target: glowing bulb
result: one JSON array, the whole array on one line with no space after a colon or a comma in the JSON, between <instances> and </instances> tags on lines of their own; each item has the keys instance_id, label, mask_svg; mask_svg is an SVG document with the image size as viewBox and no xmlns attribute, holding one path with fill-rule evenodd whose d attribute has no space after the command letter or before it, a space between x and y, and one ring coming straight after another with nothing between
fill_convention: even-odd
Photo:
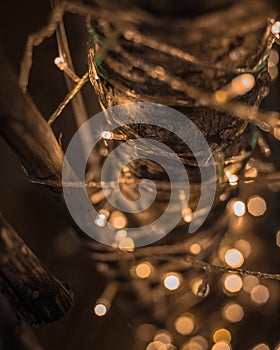
<instances>
[{"instance_id":1,"label":"glowing bulb","mask_svg":"<svg viewBox=\"0 0 280 350\"><path fill-rule=\"evenodd\" d=\"M188 335L192 333L195 327L193 317L186 315L179 317L175 322L175 328L178 333L182 335Z\"/></svg>"},{"instance_id":2,"label":"glowing bulb","mask_svg":"<svg viewBox=\"0 0 280 350\"><path fill-rule=\"evenodd\" d=\"M223 317L228 321L234 323L240 322L243 319L244 315L244 311L243 307L236 303L230 303L226 305L225 305L222 312L223 313Z\"/></svg>"},{"instance_id":3,"label":"glowing bulb","mask_svg":"<svg viewBox=\"0 0 280 350\"><path fill-rule=\"evenodd\" d=\"M111 131L103 131L101 134L102 138L106 140L108 140L113 139L114 135Z\"/></svg>"},{"instance_id":4,"label":"glowing bulb","mask_svg":"<svg viewBox=\"0 0 280 350\"><path fill-rule=\"evenodd\" d=\"M201 245L197 243L193 243L193 245L192 243L189 249L190 253L194 255L197 255L201 253L202 249Z\"/></svg>"},{"instance_id":5,"label":"glowing bulb","mask_svg":"<svg viewBox=\"0 0 280 350\"><path fill-rule=\"evenodd\" d=\"M251 350L270 350L269 346L264 343L260 343L262 344L259 344L252 348L254 349Z\"/></svg>"},{"instance_id":6,"label":"glowing bulb","mask_svg":"<svg viewBox=\"0 0 280 350\"><path fill-rule=\"evenodd\" d=\"M126 238L121 239L118 245L120 249L124 251L133 252L134 250L134 243L133 239L129 237L124 237Z\"/></svg>"},{"instance_id":7,"label":"glowing bulb","mask_svg":"<svg viewBox=\"0 0 280 350\"><path fill-rule=\"evenodd\" d=\"M190 223L192 221L193 217L193 213L191 209L192 208L185 208L182 212L182 216L184 221L188 223Z\"/></svg>"},{"instance_id":8,"label":"glowing bulb","mask_svg":"<svg viewBox=\"0 0 280 350\"><path fill-rule=\"evenodd\" d=\"M110 213L108 211L101 209L98 213L96 217L95 222L96 226L101 227L105 227L107 222L107 220L110 215Z\"/></svg>"},{"instance_id":9,"label":"glowing bulb","mask_svg":"<svg viewBox=\"0 0 280 350\"><path fill-rule=\"evenodd\" d=\"M67 65L65 61L62 57L58 56L60 57L56 57L54 60L55 65L61 70L64 70L65 69Z\"/></svg>"},{"instance_id":10,"label":"glowing bulb","mask_svg":"<svg viewBox=\"0 0 280 350\"><path fill-rule=\"evenodd\" d=\"M208 344L207 340L203 337L198 335L191 338L190 341L184 344L183 345L181 349L182 350L207 350L208 348Z\"/></svg>"},{"instance_id":11,"label":"glowing bulb","mask_svg":"<svg viewBox=\"0 0 280 350\"><path fill-rule=\"evenodd\" d=\"M264 215L267 209L266 201L261 197L259 196L254 196L250 197L247 205L248 209L248 211L251 215L256 217Z\"/></svg>"},{"instance_id":12,"label":"glowing bulb","mask_svg":"<svg viewBox=\"0 0 280 350\"><path fill-rule=\"evenodd\" d=\"M235 203L234 201L233 208L234 214L239 217L244 216L246 212L246 208L245 204L241 201L236 201Z\"/></svg>"},{"instance_id":13,"label":"glowing bulb","mask_svg":"<svg viewBox=\"0 0 280 350\"><path fill-rule=\"evenodd\" d=\"M236 275L228 275L225 280L224 283L224 287L228 292L232 293L236 293L240 291L242 287L242 280L240 276Z\"/></svg>"},{"instance_id":14,"label":"glowing bulb","mask_svg":"<svg viewBox=\"0 0 280 350\"><path fill-rule=\"evenodd\" d=\"M245 276L243 282L243 288L245 292L250 293L252 289L256 286L260 284L260 283L257 277L253 276Z\"/></svg>"},{"instance_id":15,"label":"glowing bulb","mask_svg":"<svg viewBox=\"0 0 280 350\"><path fill-rule=\"evenodd\" d=\"M125 230L118 230L115 235L115 241L118 242L127 237L127 231Z\"/></svg>"},{"instance_id":16,"label":"glowing bulb","mask_svg":"<svg viewBox=\"0 0 280 350\"><path fill-rule=\"evenodd\" d=\"M233 174L229 171L226 171L225 174L227 177L230 185L233 186L237 185L239 179L237 175Z\"/></svg>"},{"instance_id":17,"label":"glowing bulb","mask_svg":"<svg viewBox=\"0 0 280 350\"><path fill-rule=\"evenodd\" d=\"M272 26L271 30L274 35L279 35L280 33L280 21L276 21L278 22L275 22Z\"/></svg>"},{"instance_id":18,"label":"glowing bulb","mask_svg":"<svg viewBox=\"0 0 280 350\"><path fill-rule=\"evenodd\" d=\"M164 287L168 290L172 291L176 290L180 287L181 283L181 276L179 274L175 273L169 273L164 279L163 284L164 282Z\"/></svg>"},{"instance_id":19,"label":"glowing bulb","mask_svg":"<svg viewBox=\"0 0 280 350\"><path fill-rule=\"evenodd\" d=\"M150 263L146 262L142 263L139 263L141 264L137 265L135 272L137 276L138 277L142 279L146 279L146 278L150 277L150 276L152 272L152 267Z\"/></svg>"},{"instance_id":20,"label":"glowing bulb","mask_svg":"<svg viewBox=\"0 0 280 350\"><path fill-rule=\"evenodd\" d=\"M213 346L211 350L231 350L231 348L230 344L226 343L228 342L221 341L219 342L218 342L215 344Z\"/></svg>"},{"instance_id":21,"label":"glowing bulb","mask_svg":"<svg viewBox=\"0 0 280 350\"><path fill-rule=\"evenodd\" d=\"M223 328L216 330L213 334L213 340L216 344L217 343L221 341L224 341L230 343L231 341L231 334L227 329Z\"/></svg>"},{"instance_id":22,"label":"glowing bulb","mask_svg":"<svg viewBox=\"0 0 280 350\"><path fill-rule=\"evenodd\" d=\"M251 74L243 74L239 76L232 80L231 84L231 88L233 93L239 95L243 95L250 91L255 85L255 79L253 75Z\"/></svg>"},{"instance_id":23,"label":"glowing bulb","mask_svg":"<svg viewBox=\"0 0 280 350\"><path fill-rule=\"evenodd\" d=\"M110 223L117 229L122 229L127 226L127 219L125 215L119 211L113 211L110 218Z\"/></svg>"},{"instance_id":24,"label":"glowing bulb","mask_svg":"<svg viewBox=\"0 0 280 350\"><path fill-rule=\"evenodd\" d=\"M269 289L266 286L262 285L258 285L254 287L253 288L250 293L250 296L253 301L257 304L261 304L262 305L266 303L269 299L270 295Z\"/></svg>"},{"instance_id":25,"label":"glowing bulb","mask_svg":"<svg viewBox=\"0 0 280 350\"><path fill-rule=\"evenodd\" d=\"M95 314L100 317L105 316L107 314L108 310L106 306L107 305L101 304L103 303L100 303L96 304L96 305L94 309Z\"/></svg>"},{"instance_id":26,"label":"glowing bulb","mask_svg":"<svg viewBox=\"0 0 280 350\"><path fill-rule=\"evenodd\" d=\"M242 252L245 257L248 257L251 253L251 246L249 242L245 240L241 239L241 240L236 241L234 245L235 245L236 248Z\"/></svg>"},{"instance_id":27,"label":"glowing bulb","mask_svg":"<svg viewBox=\"0 0 280 350\"><path fill-rule=\"evenodd\" d=\"M170 344L172 340L171 336L169 332L165 330L161 330L159 331L158 331L154 337L153 341L157 341L163 344Z\"/></svg>"},{"instance_id":28,"label":"glowing bulb","mask_svg":"<svg viewBox=\"0 0 280 350\"><path fill-rule=\"evenodd\" d=\"M226 252L225 257L225 261L230 267L237 268L242 266L244 262L244 258L242 254L239 250L235 249L230 249Z\"/></svg>"}]
</instances>

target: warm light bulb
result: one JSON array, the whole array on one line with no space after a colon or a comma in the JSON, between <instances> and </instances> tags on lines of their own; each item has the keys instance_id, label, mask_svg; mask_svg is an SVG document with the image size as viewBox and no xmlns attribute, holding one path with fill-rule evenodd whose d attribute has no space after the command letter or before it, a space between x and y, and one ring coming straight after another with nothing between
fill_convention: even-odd
<instances>
[{"instance_id":1,"label":"warm light bulb","mask_svg":"<svg viewBox=\"0 0 280 350\"><path fill-rule=\"evenodd\" d=\"M259 196L253 196L249 198L247 206L248 210L248 211L251 215L256 217L264 215L267 209L266 201L261 197Z\"/></svg>"},{"instance_id":2,"label":"warm light bulb","mask_svg":"<svg viewBox=\"0 0 280 350\"><path fill-rule=\"evenodd\" d=\"M274 35L279 35L280 33L280 21L277 21L272 25L271 30Z\"/></svg>"},{"instance_id":3,"label":"warm light bulb","mask_svg":"<svg viewBox=\"0 0 280 350\"><path fill-rule=\"evenodd\" d=\"M134 250L134 243L133 239L129 237L124 237L126 238L121 239L118 245L119 249L123 250L124 251L133 252Z\"/></svg>"},{"instance_id":4,"label":"warm light bulb","mask_svg":"<svg viewBox=\"0 0 280 350\"><path fill-rule=\"evenodd\" d=\"M239 275L235 275L231 274L232 275L228 275L225 279L224 284L225 291L226 289L228 292L235 293L240 291L242 287L242 280L240 276Z\"/></svg>"},{"instance_id":5,"label":"warm light bulb","mask_svg":"<svg viewBox=\"0 0 280 350\"><path fill-rule=\"evenodd\" d=\"M113 139L114 135L111 131L103 131L101 134L102 138L106 140Z\"/></svg>"},{"instance_id":6,"label":"warm light bulb","mask_svg":"<svg viewBox=\"0 0 280 350\"><path fill-rule=\"evenodd\" d=\"M175 273L170 273L165 277L163 282L166 289L172 291L176 290L180 287L181 283L181 276L179 274Z\"/></svg>"},{"instance_id":7,"label":"warm light bulb","mask_svg":"<svg viewBox=\"0 0 280 350\"><path fill-rule=\"evenodd\" d=\"M231 350L231 348L230 344L226 343L228 342L221 341L217 343L212 346L211 350Z\"/></svg>"},{"instance_id":8,"label":"warm light bulb","mask_svg":"<svg viewBox=\"0 0 280 350\"><path fill-rule=\"evenodd\" d=\"M230 343L231 341L231 332L224 328L222 328L217 330L213 333L213 341L216 343L223 341Z\"/></svg>"},{"instance_id":9,"label":"warm light bulb","mask_svg":"<svg viewBox=\"0 0 280 350\"><path fill-rule=\"evenodd\" d=\"M192 333L195 327L193 317L190 315L183 315L185 316L181 316L175 320L175 328L178 333L182 335L188 335Z\"/></svg>"},{"instance_id":10,"label":"warm light bulb","mask_svg":"<svg viewBox=\"0 0 280 350\"><path fill-rule=\"evenodd\" d=\"M258 286L253 287L250 293L250 296L252 300L253 301L257 304L261 304L262 305L266 303L269 299L270 295L269 289L266 286L262 285L256 285Z\"/></svg>"},{"instance_id":11,"label":"warm light bulb","mask_svg":"<svg viewBox=\"0 0 280 350\"><path fill-rule=\"evenodd\" d=\"M239 217L244 216L246 212L246 208L245 204L241 201L236 201L235 203L234 201L233 208L234 214Z\"/></svg>"},{"instance_id":12,"label":"warm light bulb","mask_svg":"<svg viewBox=\"0 0 280 350\"><path fill-rule=\"evenodd\" d=\"M117 229L122 229L127 226L127 219L125 215L122 212L118 211L113 211L110 218L110 223Z\"/></svg>"},{"instance_id":13,"label":"warm light bulb","mask_svg":"<svg viewBox=\"0 0 280 350\"><path fill-rule=\"evenodd\" d=\"M202 250L202 249L201 245L197 243L194 243L190 245L189 250L191 254L196 255L200 254Z\"/></svg>"},{"instance_id":14,"label":"warm light bulb","mask_svg":"<svg viewBox=\"0 0 280 350\"><path fill-rule=\"evenodd\" d=\"M257 277L253 276L245 276L243 282L243 290L248 293L250 293L252 289L256 286L260 284L259 279Z\"/></svg>"},{"instance_id":15,"label":"warm light bulb","mask_svg":"<svg viewBox=\"0 0 280 350\"><path fill-rule=\"evenodd\" d=\"M239 76L232 80L231 84L231 88L233 93L239 95L243 95L249 92L255 85L255 79L253 75L251 74L243 74Z\"/></svg>"},{"instance_id":16,"label":"warm light bulb","mask_svg":"<svg viewBox=\"0 0 280 350\"><path fill-rule=\"evenodd\" d=\"M229 249L225 254L225 262L226 262L228 266L235 268L241 267L242 266L244 262L244 258L242 253L238 250L236 249Z\"/></svg>"},{"instance_id":17,"label":"warm light bulb","mask_svg":"<svg viewBox=\"0 0 280 350\"><path fill-rule=\"evenodd\" d=\"M190 223L192 221L193 217L193 213L191 209L192 208L185 208L182 212L182 216L184 221L188 223Z\"/></svg>"},{"instance_id":18,"label":"warm light bulb","mask_svg":"<svg viewBox=\"0 0 280 350\"><path fill-rule=\"evenodd\" d=\"M138 264L135 270L136 276L142 279L146 279L146 278L150 277L150 276L152 272L152 267L150 263L146 262Z\"/></svg>"},{"instance_id":19,"label":"warm light bulb","mask_svg":"<svg viewBox=\"0 0 280 350\"><path fill-rule=\"evenodd\" d=\"M244 315L244 310L242 306L236 303L230 303L226 305L225 305L223 309L223 317L228 321L234 323L240 322L243 319Z\"/></svg>"},{"instance_id":20,"label":"warm light bulb","mask_svg":"<svg viewBox=\"0 0 280 350\"><path fill-rule=\"evenodd\" d=\"M102 303L98 303L98 305L97 303L94 309L95 314L100 317L104 316L106 315L108 311L107 307L103 304Z\"/></svg>"}]
</instances>

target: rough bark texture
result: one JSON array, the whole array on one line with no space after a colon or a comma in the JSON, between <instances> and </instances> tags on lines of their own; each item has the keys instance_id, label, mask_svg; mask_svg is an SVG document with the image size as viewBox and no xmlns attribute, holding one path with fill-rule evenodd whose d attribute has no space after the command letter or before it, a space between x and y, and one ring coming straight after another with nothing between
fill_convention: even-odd
<instances>
[{"instance_id":1,"label":"rough bark texture","mask_svg":"<svg viewBox=\"0 0 280 350\"><path fill-rule=\"evenodd\" d=\"M67 313L71 307L73 302L73 295L68 286L64 285L53 276L43 265L0 214L0 291L6 298L18 316L25 320L28 324L37 326L43 323L48 323L53 322L59 319Z\"/></svg>"}]
</instances>

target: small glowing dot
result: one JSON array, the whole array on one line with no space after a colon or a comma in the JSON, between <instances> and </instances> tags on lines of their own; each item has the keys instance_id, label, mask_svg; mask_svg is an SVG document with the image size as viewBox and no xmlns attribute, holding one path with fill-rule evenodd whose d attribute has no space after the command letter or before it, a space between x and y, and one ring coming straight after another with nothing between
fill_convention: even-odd
<instances>
[{"instance_id":1,"label":"small glowing dot","mask_svg":"<svg viewBox=\"0 0 280 350\"><path fill-rule=\"evenodd\" d=\"M258 285L254 287L253 288L250 293L250 296L253 301L257 304L264 304L269 300L270 294L269 290L266 286L262 285Z\"/></svg>"},{"instance_id":2,"label":"small glowing dot","mask_svg":"<svg viewBox=\"0 0 280 350\"><path fill-rule=\"evenodd\" d=\"M119 249L130 252L133 252L134 250L134 242L132 238L128 237L121 239L121 242L120 240L118 247L119 245Z\"/></svg>"},{"instance_id":3,"label":"small glowing dot","mask_svg":"<svg viewBox=\"0 0 280 350\"><path fill-rule=\"evenodd\" d=\"M230 185L233 186L237 185L239 179L237 175L233 174L232 174L228 171L226 171L225 174L227 177Z\"/></svg>"},{"instance_id":4,"label":"small glowing dot","mask_svg":"<svg viewBox=\"0 0 280 350\"><path fill-rule=\"evenodd\" d=\"M231 350L231 348L230 344L226 343L228 342L221 341L213 345L212 349L210 350Z\"/></svg>"},{"instance_id":5,"label":"small glowing dot","mask_svg":"<svg viewBox=\"0 0 280 350\"><path fill-rule=\"evenodd\" d=\"M259 279L257 277L253 276L245 276L243 282L243 288L245 292L250 293L252 289L256 286L260 284Z\"/></svg>"},{"instance_id":6,"label":"small glowing dot","mask_svg":"<svg viewBox=\"0 0 280 350\"><path fill-rule=\"evenodd\" d=\"M242 280L240 276L236 275L228 275L225 280L224 282L224 286L226 290L232 293L235 293L240 291L242 287Z\"/></svg>"},{"instance_id":7,"label":"small glowing dot","mask_svg":"<svg viewBox=\"0 0 280 350\"><path fill-rule=\"evenodd\" d=\"M181 283L181 276L178 274L174 273L170 273L165 277L163 282L166 289L172 291L176 290L180 287Z\"/></svg>"},{"instance_id":8,"label":"small glowing dot","mask_svg":"<svg viewBox=\"0 0 280 350\"><path fill-rule=\"evenodd\" d=\"M127 231L125 230L118 230L115 235L115 241L118 242L127 237Z\"/></svg>"},{"instance_id":9,"label":"small glowing dot","mask_svg":"<svg viewBox=\"0 0 280 350\"><path fill-rule=\"evenodd\" d=\"M108 139L113 139L114 134L112 132L108 131L103 131L101 135L103 139L110 140Z\"/></svg>"},{"instance_id":10,"label":"small glowing dot","mask_svg":"<svg viewBox=\"0 0 280 350\"><path fill-rule=\"evenodd\" d=\"M110 222L115 228L120 229L121 229L127 226L127 220L126 216L122 213L118 211L113 211L110 218Z\"/></svg>"},{"instance_id":11,"label":"small glowing dot","mask_svg":"<svg viewBox=\"0 0 280 350\"><path fill-rule=\"evenodd\" d=\"M54 59L54 63L59 66L60 65L66 62L64 60L62 57L57 57Z\"/></svg>"},{"instance_id":12,"label":"small glowing dot","mask_svg":"<svg viewBox=\"0 0 280 350\"><path fill-rule=\"evenodd\" d=\"M207 340L203 337L198 335L191 338L190 341L189 341L182 346L181 350L207 350L208 348L208 344Z\"/></svg>"},{"instance_id":13,"label":"small glowing dot","mask_svg":"<svg viewBox=\"0 0 280 350\"><path fill-rule=\"evenodd\" d=\"M194 322L193 317L185 315L178 318L177 319L175 322L175 328L178 333L182 335L188 335L192 333L194 329Z\"/></svg>"},{"instance_id":14,"label":"small glowing dot","mask_svg":"<svg viewBox=\"0 0 280 350\"><path fill-rule=\"evenodd\" d=\"M100 303L96 305L94 309L95 314L100 317L104 316L106 315L108 310L106 306L103 304Z\"/></svg>"},{"instance_id":15,"label":"small glowing dot","mask_svg":"<svg viewBox=\"0 0 280 350\"><path fill-rule=\"evenodd\" d=\"M246 212L246 208L245 204L241 201L236 201L233 205L233 210L235 215L239 217L244 216Z\"/></svg>"},{"instance_id":16,"label":"small glowing dot","mask_svg":"<svg viewBox=\"0 0 280 350\"><path fill-rule=\"evenodd\" d=\"M141 264L137 265L135 272L137 276L138 277L142 279L146 279L146 278L150 277L150 276L152 272L152 267L150 263L146 262L142 263L139 263Z\"/></svg>"},{"instance_id":17,"label":"small glowing dot","mask_svg":"<svg viewBox=\"0 0 280 350\"><path fill-rule=\"evenodd\" d=\"M225 261L230 267L237 268L242 266L244 262L244 258L242 253L239 250L235 249L230 249L226 252L225 257Z\"/></svg>"},{"instance_id":18,"label":"small glowing dot","mask_svg":"<svg viewBox=\"0 0 280 350\"><path fill-rule=\"evenodd\" d=\"M222 90L217 90L219 91L216 91L214 95L216 102L222 104L226 102L228 98L228 95L226 91Z\"/></svg>"},{"instance_id":19,"label":"small glowing dot","mask_svg":"<svg viewBox=\"0 0 280 350\"><path fill-rule=\"evenodd\" d=\"M254 349L251 350L270 350L269 346L267 344L263 343L262 343L260 344L259 344L252 348Z\"/></svg>"},{"instance_id":20,"label":"small glowing dot","mask_svg":"<svg viewBox=\"0 0 280 350\"><path fill-rule=\"evenodd\" d=\"M110 214L108 211L101 209L98 213L95 220L95 224L99 227L105 227L107 222L107 220Z\"/></svg>"},{"instance_id":21,"label":"small glowing dot","mask_svg":"<svg viewBox=\"0 0 280 350\"><path fill-rule=\"evenodd\" d=\"M251 246L249 242L245 240L241 239L241 240L236 241L234 245L235 245L236 248L242 252L245 257L248 257L251 253Z\"/></svg>"},{"instance_id":22,"label":"small glowing dot","mask_svg":"<svg viewBox=\"0 0 280 350\"><path fill-rule=\"evenodd\" d=\"M161 342L163 344L170 344L172 340L171 336L169 332L165 330L160 330L162 331L158 331L156 335L155 335L153 340L156 341Z\"/></svg>"},{"instance_id":23,"label":"small glowing dot","mask_svg":"<svg viewBox=\"0 0 280 350\"><path fill-rule=\"evenodd\" d=\"M182 212L182 216L184 221L188 223L190 223L192 221L193 217L193 213L191 209L192 208L185 208Z\"/></svg>"},{"instance_id":24,"label":"small glowing dot","mask_svg":"<svg viewBox=\"0 0 280 350\"><path fill-rule=\"evenodd\" d=\"M255 79L253 75L251 74L243 74L239 76L232 80L231 85L232 90L235 94L242 95L243 95L250 91L255 85Z\"/></svg>"},{"instance_id":25,"label":"small glowing dot","mask_svg":"<svg viewBox=\"0 0 280 350\"><path fill-rule=\"evenodd\" d=\"M194 255L197 255L201 253L202 249L200 245L201 244L195 243L191 244L191 245L189 249L190 253Z\"/></svg>"},{"instance_id":26,"label":"small glowing dot","mask_svg":"<svg viewBox=\"0 0 280 350\"><path fill-rule=\"evenodd\" d=\"M280 33L280 22L278 21L276 22L272 25L272 26L271 30L274 35L279 35Z\"/></svg>"},{"instance_id":27,"label":"small glowing dot","mask_svg":"<svg viewBox=\"0 0 280 350\"><path fill-rule=\"evenodd\" d=\"M224 341L230 343L231 341L231 334L227 329L223 328L216 330L213 334L213 340L216 344L217 343L221 341Z\"/></svg>"},{"instance_id":28,"label":"small glowing dot","mask_svg":"<svg viewBox=\"0 0 280 350\"><path fill-rule=\"evenodd\" d=\"M243 307L238 304L234 303L230 303L226 305L225 305L223 309L223 317L230 322L235 323L239 322L243 319L244 315L244 311Z\"/></svg>"},{"instance_id":29,"label":"small glowing dot","mask_svg":"<svg viewBox=\"0 0 280 350\"><path fill-rule=\"evenodd\" d=\"M262 197L258 196L254 196L250 197L247 205L249 213L254 216L256 217L264 215L267 209L267 206L265 201Z\"/></svg>"}]
</instances>

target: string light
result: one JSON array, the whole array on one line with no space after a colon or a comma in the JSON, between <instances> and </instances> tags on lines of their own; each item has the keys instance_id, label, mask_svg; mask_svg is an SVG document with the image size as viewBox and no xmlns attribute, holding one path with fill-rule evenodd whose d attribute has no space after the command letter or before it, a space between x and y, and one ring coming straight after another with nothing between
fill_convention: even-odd
<instances>
[{"instance_id":1,"label":"string light","mask_svg":"<svg viewBox=\"0 0 280 350\"><path fill-rule=\"evenodd\" d=\"M270 297L270 293L269 290L266 286L262 285L258 285L254 287L253 287L250 293L250 296L253 302L254 302L257 304L262 304L260 305L266 304Z\"/></svg>"},{"instance_id":2,"label":"string light","mask_svg":"<svg viewBox=\"0 0 280 350\"><path fill-rule=\"evenodd\" d=\"M189 250L191 254L196 255L200 254L202 250L202 248L200 244L198 243L194 243L190 245Z\"/></svg>"},{"instance_id":3,"label":"string light","mask_svg":"<svg viewBox=\"0 0 280 350\"><path fill-rule=\"evenodd\" d=\"M263 343L262 343L260 344L259 344L255 346L254 346L252 350L270 350L269 346L267 344Z\"/></svg>"},{"instance_id":4,"label":"string light","mask_svg":"<svg viewBox=\"0 0 280 350\"><path fill-rule=\"evenodd\" d=\"M135 270L136 276L142 279L145 279L149 277L152 273L152 265L148 262L145 262L138 264Z\"/></svg>"},{"instance_id":5,"label":"string light","mask_svg":"<svg viewBox=\"0 0 280 350\"><path fill-rule=\"evenodd\" d=\"M250 293L254 287L260 284L259 279L257 277L253 276L245 276L243 282L243 289L245 292Z\"/></svg>"},{"instance_id":6,"label":"string light","mask_svg":"<svg viewBox=\"0 0 280 350\"><path fill-rule=\"evenodd\" d=\"M245 215L246 211L246 207L244 202L240 201L235 201L233 205L233 211L236 216L240 217Z\"/></svg>"},{"instance_id":7,"label":"string light","mask_svg":"<svg viewBox=\"0 0 280 350\"><path fill-rule=\"evenodd\" d=\"M272 25L271 30L274 35L278 36L279 39L280 29L280 21L277 21Z\"/></svg>"},{"instance_id":8,"label":"string light","mask_svg":"<svg viewBox=\"0 0 280 350\"><path fill-rule=\"evenodd\" d=\"M109 131L103 131L101 134L102 138L106 140L110 140L114 138L114 136L113 132Z\"/></svg>"},{"instance_id":9,"label":"string light","mask_svg":"<svg viewBox=\"0 0 280 350\"><path fill-rule=\"evenodd\" d=\"M102 317L106 315L108 311L107 307L105 307L107 306L101 303L99 303L95 305L94 310L95 314L100 317Z\"/></svg>"},{"instance_id":10,"label":"string light","mask_svg":"<svg viewBox=\"0 0 280 350\"><path fill-rule=\"evenodd\" d=\"M193 213L191 209L192 208L187 207L189 208L185 208L182 212L182 216L184 221L188 223L190 223L192 221L193 217Z\"/></svg>"},{"instance_id":11,"label":"string light","mask_svg":"<svg viewBox=\"0 0 280 350\"><path fill-rule=\"evenodd\" d=\"M95 220L95 224L99 227L105 227L107 223L107 220L110 215L110 214L107 210L101 209L98 213Z\"/></svg>"},{"instance_id":12,"label":"string light","mask_svg":"<svg viewBox=\"0 0 280 350\"><path fill-rule=\"evenodd\" d=\"M119 249L124 250L122 251L132 252L134 251L134 247L135 248L133 239L129 237L126 237L120 240L118 245Z\"/></svg>"},{"instance_id":13,"label":"string light","mask_svg":"<svg viewBox=\"0 0 280 350\"><path fill-rule=\"evenodd\" d=\"M221 341L219 342L218 342L212 346L212 350L231 350L231 348L230 344L226 343L228 342Z\"/></svg>"},{"instance_id":14,"label":"string light","mask_svg":"<svg viewBox=\"0 0 280 350\"><path fill-rule=\"evenodd\" d=\"M240 322L244 317L244 310L242 306L236 303L229 303L225 305L222 312L224 318L228 321L234 323Z\"/></svg>"},{"instance_id":15,"label":"string light","mask_svg":"<svg viewBox=\"0 0 280 350\"><path fill-rule=\"evenodd\" d=\"M237 268L242 266L244 262L244 258L242 253L239 250L235 249L230 249L226 252L225 257L225 261L230 267Z\"/></svg>"},{"instance_id":16,"label":"string light","mask_svg":"<svg viewBox=\"0 0 280 350\"><path fill-rule=\"evenodd\" d=\"M189 315L183 315L176 319L175 324L175 328L178 333L182 335L188 335L192 333L195 327L194 320L192 315L188 314Z\"/></svg>"},{"instance_id":17,"label":"string light","mask_svg":"<svg viewBox=\"0 0 280 350\"><path fill-rule=\"evenodd\" d=\"M243 74L233 79L231 83L231 93L235 95L243 95L249 92L255 85L255 77L251 74Z\"/></svg>"},{"instance_id":18,"label":"string light","mask_svg":"<svg viewBox=\"0 0 280 350\"><path fill-rule=\"evenodd\" d=\"M127 226L127 219L125 215L122 212L118 211L113 211L111 214L110 219L110 223L117 229L122 229Z\"/></svg>"},{"instance_id":19,"label":"string light","mask_svg":"<svg viewBox=\"0 0 280 350\"><path fill-rule=\"evenodd\" d=\"M182 278L180 277L182 276L177 273L172 272L172 273L167 274L164 278L163 283L165 288L170 291L174 291L178 289L180 287Z\"/></svg>"},{"instance_id":20,"label":"string light","mask_svg":"<svg viewBox=\"0 0 280 350\"><path fill-rule=\"evenodd\" d=\"M231 332L224 328L220 328L222 329L217 329L213 334L213 341L216 343L221 341L225 341L229 343L231 342Z\"/></svg>"},{"instance_id":21,"label":"string light","mask_svg":"<svg viewBox=\"0 0 280 350\"><path fill-rule=\"evenodd\" d=\"M239 178L238 177L237 175L233 174L229 171L225 171L225 174L227 178L230 185L232 186L236 186L238 183Z\"/></svg>"},{"instance_id":22,"label":"string light","mask_svg":"<svg viewBox=\"0 0 280 350\"><path fill-rule=\"evenodd\" d=\"M224 286L225 290L231 293L236 293L240 291L243 285L241 277L239 275L231 274L227 276L224 281Z\"/></svg>"},{"instance_id":23,"label":"string light","mask_svg":"<svg viewBox=\"0 0 280 350\"><path fill-rule=\"evenodd\" d=\"M247 206L248 210L248 211L251 215L256 217L264 215L267 209L266 201L260 196L256 195L249 198Z\"/></svg>"},{"instance_id":24,"label":"string light","mask_svg":"<svg viewBox=\"0 0 280 350\"><path fill-rule=\"evenodd\" d=\"M123 229L122 230L118 230L115 235L115 240L116 242L120 242L123 239L127 237L127 231Z\"/></svg>"}]
</instances>

